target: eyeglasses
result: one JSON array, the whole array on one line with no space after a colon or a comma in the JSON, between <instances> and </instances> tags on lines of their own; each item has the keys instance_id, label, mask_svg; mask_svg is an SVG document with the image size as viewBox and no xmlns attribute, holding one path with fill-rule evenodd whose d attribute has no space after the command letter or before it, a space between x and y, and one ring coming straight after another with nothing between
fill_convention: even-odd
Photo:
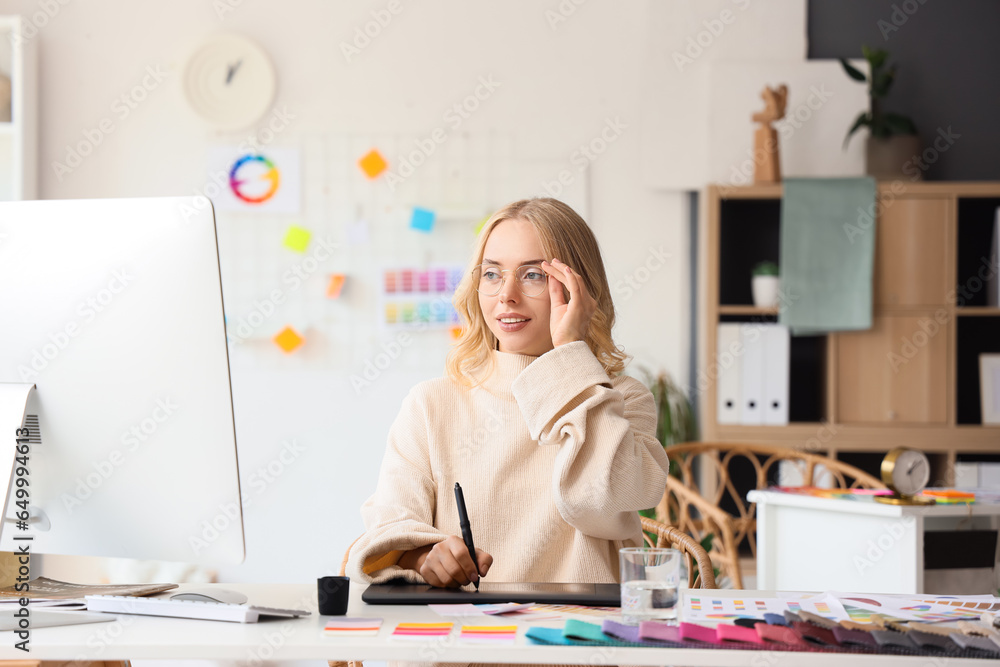
<instances>
[{"instance_id":1,"label":"eyeglasses","mask_svg":"<svg viewBox=\"0 0 1000 667\"><path fill-rule=\"evenodd\" d=\"M502 270L492 265L485 264L475 267L473 273L478 292L486 296L495 296L501 291L504 281L503 273L513 272L519 289L523 295L530 297L538 296L545 291L548 277L540 266L532 265L524 265L512 270Z\"/></svg>"}]
</instances>

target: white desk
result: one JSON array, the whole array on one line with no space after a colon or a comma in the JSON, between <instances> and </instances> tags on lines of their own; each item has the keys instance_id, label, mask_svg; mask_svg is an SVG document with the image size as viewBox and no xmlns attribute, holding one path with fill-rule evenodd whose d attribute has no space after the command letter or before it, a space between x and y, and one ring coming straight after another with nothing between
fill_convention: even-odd
<instances>
[{"instance_id":1,"label":"white desk","mask_svg":"<svg viewBox=\"0 0 1000 667\"><path fill-rule=\"evenodd\" d=\"M49 660L196 659L240 660L252 664L264 660L321 659L410 660L460 662L665 665L790 667L805 664L818 667L838 667L849 659L853 667L883 667L895 665L928 666L928 658L849 654L764 651L589 647L562 647L530 645L524 636L529 624L520 624L516 645L507 647L463 645L456 641L457 626L445 642L402 642L388 637L398 622L440 622L444 619L423 606L366 606L360 598L363 587L352 584L349 616L382 617L384 622L377 637L323 637L322 630L327 618L316 616L316 585L298 585L228 584L224 586L245 592L253 603L269 606L309 608L315 615L305 618L246 624L121 615L112 623L32 629L30 655L13 648L13 633L0 633L0 660L19 659ZM948 658L948 666L989 664L981 660ZM774 595L766 592L717 591L719 595Z\"/></svg>"},{"instance_id":2,"label":"white desk","mask_svg":"<svg viewBox=\"0 0 1000 667\"><path fill-rule=\"evenodd\" d=\"M1000 525L1000 505L980 503L968 505L899 506L878 503L865 499L837 499L771 491L748 492L748 500L757 504L757 584L760 589L781 590L826 590L881 593L924 593L924 531L953 529L961 522L972 521L996 531Z\"/></svg>"}]
</instances>

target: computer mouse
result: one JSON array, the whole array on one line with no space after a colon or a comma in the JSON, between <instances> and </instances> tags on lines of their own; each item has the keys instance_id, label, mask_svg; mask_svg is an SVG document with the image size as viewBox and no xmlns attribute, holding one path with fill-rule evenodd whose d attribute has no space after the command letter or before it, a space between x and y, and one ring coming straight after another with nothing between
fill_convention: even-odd
<instances>
[{"instance_id":1,"label":"computer mouse","mask_svg":"<svg viewBox=\"0 0 1000 667\"><path fill-rule=\"evenodd\" d=\"M212 588L210 589L197 589L181 592L170 596L171 600L208 602L230 604L245 604L248 600L247 596L239 592L228 589L222 589Z\"/></svg>"}]
</instances>

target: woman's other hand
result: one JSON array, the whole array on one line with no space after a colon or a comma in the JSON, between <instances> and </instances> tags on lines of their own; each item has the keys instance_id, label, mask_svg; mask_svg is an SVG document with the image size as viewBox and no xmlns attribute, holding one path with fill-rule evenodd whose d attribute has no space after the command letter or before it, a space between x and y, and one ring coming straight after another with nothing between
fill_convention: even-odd
<instances>
[{"instance_id":1,"label":"woman's other hand","mask_svg":"<svg viewBox=\"0 0 1000 667\"><path fill-rule=\"evenodd\" d=\"M589 293L581 276L559 259L555 259L551 262L542 262L542 267L551 278L548 282L548 287L551 301L550 320L550 328L553 346L557 347L564 344L584 340L597 307L597 302ZM564 293L564 286L569 295L568 301Z\"/></svg>"},{"instance_id":2,"label":"woman's other hand","mask_svg":"<svg viewBox=\"0 0 1000 667\"><path fill-rule=\"evenodd\" d=\"M399 560L398 566L416 571L433 587L459 587L477 581L489 571L494 557L477 547L476 552L479 568L478 573L465 543L462 538L452 535L443 541L406 552Z\"/></svg>"}]
</instances>

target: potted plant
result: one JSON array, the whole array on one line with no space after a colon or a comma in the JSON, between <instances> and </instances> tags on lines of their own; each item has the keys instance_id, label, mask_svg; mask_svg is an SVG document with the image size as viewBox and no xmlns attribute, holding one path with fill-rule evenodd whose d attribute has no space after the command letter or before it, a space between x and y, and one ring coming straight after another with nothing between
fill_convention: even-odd
<instances>
[{"instance_id":1,"label":"potted plant","mask_svg":"<svg viewBox=\"0 0 1000 667\"><path fill-rule=\"evenodd\" d=\"M777 306L779 301L780 285L779 269L777 263L770 261L764 261L756 264L752 271L752 293L754 305L761 308L772 308Z\"/></svg>"},{"instance_id":2,"label":"potted plant","mask_svg":"<svg viewBox=\"0 0 1000 667\"><path fill-rule=\"evenodd\" d=\"M875 50L863 45L862 52L869 65L870 72L868 77L844 59L839 59L845 71L852 79L867 84L870 102L869 109L858 116L849 130L845 139L845 146L860 127L867 127L869 131L866 147L866 173L878 179L896 179L904 177L903 166L921 151L920 141L915 124L908 116L884 111L882 104L895 79L896 65L886 65L889 53L883 49ZM920 172L916 171L915 179L920 179Z\"/></svg>"}]
</instances>

